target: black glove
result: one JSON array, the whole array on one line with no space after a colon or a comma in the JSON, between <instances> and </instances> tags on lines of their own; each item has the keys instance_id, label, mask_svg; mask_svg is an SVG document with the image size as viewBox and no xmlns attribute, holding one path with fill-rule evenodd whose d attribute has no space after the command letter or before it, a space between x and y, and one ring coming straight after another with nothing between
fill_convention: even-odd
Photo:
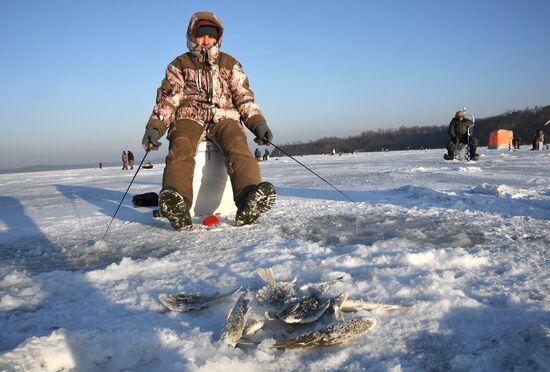
<instances>
[{"instance_id":1,"label":"black glove","mask_svg":"<svg viewBox=\"0 0 550 372\"><path fill-rule=\"evenodd\" d=\"M158 149L161 145L162 144L158 141L161 136L159 129L158 129L154 127L147 127L146 130L142 140L142 144L144 148L146 151L151 150L158 150Z\"/></svg>"},{"instance_id":2,"label":"black glove","mask_svg":"<svg viewBox=\"0 0 550 372\"><path fill-rule=\"evenodd\" d=\"M260 124L256 124L252 129L253 134L254 133L256 137L254 140L257 143L261 145L267 145L272 142L273 136L273 135L267 124L263 123L258 123Z\"/></svg>"}]
</instances>

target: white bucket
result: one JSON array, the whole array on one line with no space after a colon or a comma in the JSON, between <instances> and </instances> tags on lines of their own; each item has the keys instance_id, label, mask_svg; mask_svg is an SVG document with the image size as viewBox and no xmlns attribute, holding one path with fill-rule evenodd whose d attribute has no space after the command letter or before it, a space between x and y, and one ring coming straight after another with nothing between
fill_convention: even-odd
<instances>
[{"instance_id":1,"label":"white bucket","mask_svg":"<svg viewBox=\"0 0 550 372\"><path fill-rule=\"evenodd\" d=\"M193 204L190 212L192 217L197 216L207 216L211 215L226 216L236 213L237 208L233 200L233 194L230 180L227 173L224 156L220 149L211 141L204 141L199 144L197 153L195 157L195 167L193 181Z\"/></svg>"}]
</instances>

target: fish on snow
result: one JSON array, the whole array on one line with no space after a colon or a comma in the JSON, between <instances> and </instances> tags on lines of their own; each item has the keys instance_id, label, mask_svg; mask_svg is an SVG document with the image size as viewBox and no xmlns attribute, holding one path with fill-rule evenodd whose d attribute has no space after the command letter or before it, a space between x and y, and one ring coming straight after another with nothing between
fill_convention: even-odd
<instances>
[{"instance_id":1,"label":"fish on snow","mask_svg":"<svg viewBox=\"0 0 550 372\"><path fill-rule=\"evenodd\" d=\"M256 297L259 303L265 306L279 308L288 300L296 296L296 284L297 278L290 282L279 282L275 280L274 272L272 268L262 269L258 270L258 274L262 280L263 279L266 284L257 291Z\"/></svg>"},{"instance_id":2,"label":"fish on snow","mask_svg":"<svg viewBox=\"0 0 550 372\"><path fill-rule=\"evenodd\" d=\"M310 323L319 319L326 311L329 307L333 307L337 319L341 319L341 307L348 297L348 293L345 292L336 297L330 298L322 298L315 295L311 295L307 297L286 302L281 310L281 311L276 314L278 318L286 323Z\"/></svg>"},{"instance_id":3,"label":"fish on snow","mask_svg":"<svg viewBox=\"0 0 550 372\"><path fill-rule=\"evenodd\" d=\"M376 323L375 319L364 317L359 317L344 321L340 321L331 325L313 332L303 334L293 339L286 340L275 343L271 348L280 349L298 349L319 346L329 346L341 344L353 341L374 327Z\"/></svg>"},{"instance_id":4,"label":"fish on snow","mask_svg":"<svg viewBox=\"0 0 550 372\"><path fill-rule=\"evenodd\" d=\"M159 296L160 302L166 307L172 311L179 312L185 312L193 310L199 310L209 306L212 303L225 297L228 297L241 289L240 287L236 289L226 293L221 294L218 292L213 295L208 295L188 293L182 293L174 295L163 294Z\"/></svg>"},{"instance_id":5,"label":"fish on snow","mask_svg":"<svg viewBox=\"0 0 550 372\"><path fill-rule=\"evenodd\" d=\"M248 292L243 292L229 312L227 319L222 335L222 340L227 344L234 347L237 345L243 334L245 328L247 315L250 309L249 304L250 300L246 298Z\"/></svg>"}]
</instances>

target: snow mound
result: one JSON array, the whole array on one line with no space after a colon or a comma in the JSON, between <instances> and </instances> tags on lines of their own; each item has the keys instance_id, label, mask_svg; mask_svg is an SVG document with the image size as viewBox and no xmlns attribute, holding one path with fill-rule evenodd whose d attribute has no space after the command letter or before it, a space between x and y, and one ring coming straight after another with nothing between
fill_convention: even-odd
<instances>
[{"instance_id":1,"label":"snow mound","mask_svg":"<svg viewBox=\"0 0 550 372\"><path fill-rule=\"evenodd\" d=\"M538 195L538 192L531 189L524 189L510 186L502 184L500 185L493 185L485 183L475 187L470 191L474 194L488 195L497 197L501 198L522 199L527 199L539 196Z\"/></svg>"},{"instance_id":2,"label":"snow mound","mask_svg":"<svg viewBox=\"0 0 550 372\"><path fill-rule=\"evenodd\" d=\"M481 168L477 166L467 166L463 167L459 167L458 170L459 172L472 173L482 172Z\"/></svg>"},{"instance_id":3,"label":"snow mound","mask_svg":"<svg viewBox=\"0 0 550 372\"><path fill-rule=\"evenodd\" d=\"M440 269L468 269L477 268L488 265L489 261L487 257L474 256L465 252L457 251L437 250L433 251L418 253L405 254L404 259L407 264L414 266L425 266L432 265Z\"/></svg>"},{"instance_id":4,"label":"snow mound","mask_svg":"<svg viewBox=\"0 0 550 372\"><path fill-rule=\"evenodd\" d=\"M6 371L7 370L31 370L54 371L69 370L75 368L76 364L73 358L72 352L67 342L64 330L56 330L51 334L44 337L31 337L21 345L12 351L3 354L0 360L0 370Z\"/></svg>"},{"instance_id":5,"label":"snow mound","mask_svg":"<svg viewBox=\"0 0 550 372\"><path fill-rule=\"evenodd\" d=\"M7 311L19 309L29 309L37 306L43 301L46 296L40 284L33 281L33 279L25 272L15 270L3 277L0 281L0 311Z\"/></svg>"}]
</instances>

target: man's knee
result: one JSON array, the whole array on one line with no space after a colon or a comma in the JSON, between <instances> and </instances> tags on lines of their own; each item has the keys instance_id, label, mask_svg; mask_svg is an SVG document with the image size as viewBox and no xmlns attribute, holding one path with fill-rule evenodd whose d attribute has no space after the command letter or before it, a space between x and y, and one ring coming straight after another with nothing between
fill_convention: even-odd
<instances>
[{"instance_id":1,"label":"man's knee","mask_svg":"<svg viewBox=\"0 0 550 372\"><path fill-rule=\"evenodd\" d=\"M179 148L182 147L187 150L187 147L190 146L192 151L196 151L196 147L203 136L204 127L198 123L192 120L186 119L177 120L171 127L168 138L170 142L170 147L175 147Z\"/></svg>"},{"instance_id":2,"label":"man's knee","mask_svg":"<svg viewBox=\"0 0 550 372\"><path fill-rule=\"evenodd\" d=\"M204 129L202 125L195 121L187 119L180 119L173 123L170 129L168 138L170 141L174 141L182 137L186 138L191 141L197 141L202 137Z\"/></svg>"},{"instance_id":3,"label":"man's knee","mask_svg":"<svg viewBox=\"0 0 550 372\"><path fill-rule=\"evenodd\" d=\"M447 145L447 149L450 151L454 151L456 149L456 145L455 141L453 141L452 139L448 141Z\"/></svg>"},{"instance_id":4,"label":"man's knee","mask_svg":"<svg viewBox=\"0 0 550 372\"><path fill-rule=\"evenodd\" d=\"M250 153L248 146L246 135L242 126L238 121L227 119L215 124L212 133L216 141L225 153L241 153L243 152Z\"/></svg>"}]
</instances>

